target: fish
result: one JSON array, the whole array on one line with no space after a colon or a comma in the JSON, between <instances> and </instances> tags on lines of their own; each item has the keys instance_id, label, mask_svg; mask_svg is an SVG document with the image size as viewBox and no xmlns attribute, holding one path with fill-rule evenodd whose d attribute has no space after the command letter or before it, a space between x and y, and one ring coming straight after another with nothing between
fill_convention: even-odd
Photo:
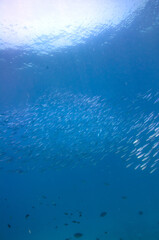
<instances>
[{"instance_id":1,"label":"fish","mask_svg":"<svg viewBox=\"0 0 159 240\"><path fill-rule=\"evenodd\" d=\"M11 172L21 174L30 171L45 169L45 170L63 168L68 166L72 168L79 165L82 166L91 164L95 165L102 161L106 161L111 153L116 154L121 160L125 162L125 167L130 167L137 171L138 170L146 171L151 174L157 172L159 161L159 124L159 116L156 110L159 104L158 100L158 94L154 94L149 91L144 94L139 94L130 102L123 97L117 101L108 99L101 96L90 96L82 94L74 94L70 92L62 92L56 91L49 94L45 94L39 98L32 104L27 104L27 106L8 110L0 113L0 166L3 170L7 169ZM142 108L148 104L149 108ZM10 165L10 161L15 164Z\"/></svg>"},{"instance_id":2,"label":"fish","mask_svg":"<svg viewBox=\"0 0 159 240\"><path fill-rule=\"evenodd\" d=\"M26 219L31 216L28 214L26 214L25 217Z\"/></svg>"},{"instance_id":3,"label":"fish","mask_svg":"<svg viewBox=\"0 0 159 240\"><path fill-rule=\"evenodd\" d=\"M12 225L8 224L8 228L11 228L11 226Z\"/></svg>"},{"instance_id":4,"label":"fish","mask_svg":"<svg viewBox=\"0 0 159 240\"><path fill-rule=\"evenodd\" d=\"M107 212L103 211L105 212L101 212L100 217L105 217L107 214Z\"/></svg>"},{"instance_id":5,"label":"fish","mask_svg":"<svg viewBox=\"0 0 159 240\"><path fill-rule=\"evenodd\" d=\"M81 233L75 233L74 236L76 238L80 238L84 235Z\"/></svg>"}]
</instances>

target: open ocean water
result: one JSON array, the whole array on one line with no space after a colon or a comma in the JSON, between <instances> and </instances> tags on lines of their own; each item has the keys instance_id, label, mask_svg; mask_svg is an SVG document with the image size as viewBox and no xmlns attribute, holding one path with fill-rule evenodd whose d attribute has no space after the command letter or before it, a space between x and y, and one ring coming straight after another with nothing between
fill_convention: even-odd
<instances>
[{"instance_id":1,"label":"open ocean water","mask_svg":"<svg viewBox=\"0 0 159 240\"><path fill-rule=\"evenodd\" d=\"M0 240L155 240L159 240L159 0L111 0L90 0L70 1L58 0L35 1L1 0L0 5Z\"/></svg>"}]
</instances>

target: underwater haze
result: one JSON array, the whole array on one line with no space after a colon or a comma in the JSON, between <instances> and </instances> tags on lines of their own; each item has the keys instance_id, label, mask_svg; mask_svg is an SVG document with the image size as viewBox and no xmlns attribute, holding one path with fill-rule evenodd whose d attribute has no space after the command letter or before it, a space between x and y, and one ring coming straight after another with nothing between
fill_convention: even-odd
<instances>
[{"instance_id":1,"label":"underwater haze","mask_svg":"<svg viewBox=\"0 0 159 240\"><path fill-rule=\"evenodd\" d=\"M0 179L0 240L151 240L159 240L159 0L81 0L77 1L69 0L49 0L21 1L1 0L0 5Z\"/></svg>"}]
</instances>

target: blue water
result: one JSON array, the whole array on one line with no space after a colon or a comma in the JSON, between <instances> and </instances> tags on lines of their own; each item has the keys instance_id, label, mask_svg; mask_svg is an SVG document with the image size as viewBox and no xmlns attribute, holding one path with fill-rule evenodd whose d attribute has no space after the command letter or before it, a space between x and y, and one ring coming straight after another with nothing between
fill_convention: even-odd
<instances>
[{"instance_id":1,"label":"blue water","mask_svg":"<svg viewBox=\"0 0 159 240\"><path fill-rule=\"evenodd\" d=\"M21 47L16 49L8 48L0 50L0 212L0 240L71 240L79 238L85 240L159 240L159 234L159 129L159 36L158 15L159 5L157 1L147 3L144 9L135 16L131 24L111 31L105 30L97 36L91 37L82 43L45 54L41 54Z\"/></svg>"}]
</instances>

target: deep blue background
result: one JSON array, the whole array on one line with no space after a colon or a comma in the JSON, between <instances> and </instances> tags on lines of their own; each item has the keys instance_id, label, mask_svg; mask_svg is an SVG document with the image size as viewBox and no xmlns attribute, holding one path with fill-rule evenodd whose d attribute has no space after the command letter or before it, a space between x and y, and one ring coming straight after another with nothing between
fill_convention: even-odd
<instances>
[{"instance_id":1,"label":"deep blue background","mask_svg":"<svg viewBox=\"0 0 159 240\"><path fill-rule=\"evenodd\" d=\"M84 234L82 239L137 240L135 239L154 240L159 239L159 178L157 173L150 175L142 171L126 168L121 159L112 153L100 163L95 166L89 166L73 168L69 167L57 170L47 170L46 172L32 171L22 174L0 171L0 240L13 240L28 239L33 240L54 239L63 240L69 238L74 240L73 233L80 232ZM144 93L149 90L156 92L159 90L159 30L155 14L152 14L153 5L149 4L128 28L122 28L108 44L103 44L107 39L107 32L103 32L100 36L89 39L85 44L63 50L50 56L37 56L31 53L24 55L22 50L9 50L1 51L0 74L0 103L1 111L20 105L25 106L26 102L32 104L49 89L65 89L75 93L86 94L90 96L99 95L120 102L121 97L126 96L133 100L138 93ZM24 67L24 63L33 63L32 68L20 69ZM106 211L106 217L101 218L100 213ZM64 212L73 213L73 216L66 216ZM80 221L80 224L72 223L72 220ZM147 112L147 106L143 106L143 111ZM78 211L82 211L82 217L79 217ZM26 213L31 215L25 220ZM7 228L9 223L12 228ZM65 223L70 224L65 227Z\"/></svg>"}]
</instances>

